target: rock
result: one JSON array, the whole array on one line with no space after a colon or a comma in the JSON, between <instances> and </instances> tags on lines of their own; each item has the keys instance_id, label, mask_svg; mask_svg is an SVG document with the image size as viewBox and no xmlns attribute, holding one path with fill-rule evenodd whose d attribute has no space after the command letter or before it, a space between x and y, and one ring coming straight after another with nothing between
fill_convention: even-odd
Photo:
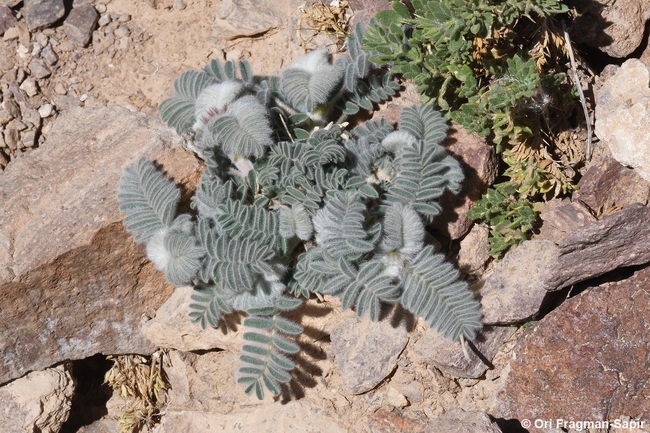
<instances>
[{"instance_id":1,"label":"rock","mask_svg":"<svg viewBox=\"0 0 650 433\"><path fill-rule=\"evenodd\" d=\"M58 432L69 416L76 381L71 376L69 364L63 364L56 367L42 371L35 371L0 388L0 430L4 433L19 433L36 431L41 432Z\"/></svg>"},{"instance_id":2,"label":"rock","mask_svg":"<svg viewBox=\"0 0 650 433\"><path fill-rule=\"evenodd\" d=\"M618 268L638 265L650 262L650 212L650 208L637 204L632 204L624 209L608 216L603 219L584 226L562 240L558 246L559 252L559 257L555 266L546 281L551 290L558 290L564 287L599 276Z\"/></svg>"},{"instance_id":3,"label":"rock","mask_svg":"<svg viewBox=\"0 0 650 433\"><path fill-rule=\"evenodd\" d=\"M576 202L572 202L568 199L553 199L546 203L540 215L543 222L539 234L535 236L535 239L543 239L550 240L557 244L561 242L566 236L571 234L579 228L597 220L589 213L585 207Z\"/></svg>"},{"instance_id":4,"label":"rock","mask_svg":"<svg viewBox=\"0 0 650 433\"><path fill-rule=\"evenodd\" d=\"M220 432L227 433L253 432L260 433L302 433L306 432L317 433L344 433L348 431L336 422L336 418L328 412L304 399L283 404L279 401L264 405L247 405L246 411L238 410L228 413L175 410L169 409L162 418L160 424L153 429L153 433L201 432L212 431L216 429Z\"/></svg>"},{"instance_id":5,"label":"rock","mask_svg":"<svg viewBox=\"0 0 650 433\"><path fill-rule=\"evenodd\" d=\"M480 378L490 366L492 360L503 343L509 339L516 332L516 327L485 326L478 334L475 340L467 343L467 351L471 360L469 364L465 358L460 342L456 341L452 342L434 330L430 329L413 345L414 352L429 364L433 365L444 373L455 377L468 378Z\"/></svg>"},{"instance_id":6,"label":"rock","mask_svg":"<svg viewBox=\"0 0 650 433\"><path fill-rule=\"evenodd\" d=\"M24 6L22 10L28 25L29 30L33 32L34 31L43 29L49 27L63 17L65 13L65 8L63 0L24 0Z\"/></svg>"},{"instance_id":7,"label":"rock","mask_svg":"<svg viewBox=\"0 0 650 433\"><path fill-rule=\"evenodd\" d=\"M350 23L351 28L355 28L357 23L361 23L366 28L370 20L375 14L377 12L381 10L392 9L391 4L381 0L348 0L351 9L355 12Z\"/></svg>"},{"instance_id":8,"label":"rock","mask_svg":"<svg viewBox=\"0 0 650 433\"><path fill-rule=\"evenodd\" d=\"M4 110L0 110L0 126L2 126L8 124L13 118L10 113L6 110L2 109Z\"/></svg>"},{"instance_id":9,"label":"rock","mask_svg":"<svg viewBox=\"0 0 650 433\"><path fill-rule=\"evenodd\" d=\"M608 214L613 209L626 207L634 203L647 204L650 193L650 182L640 177L637 171L624 166L609 156L603 161L591 167L583 176L578 184L579 189L573 193L571 200L580 202L586 205L596 214Z\"/></svg>"},{"instance_id":10,"label":"rock","mask_svg":"<svg viewBox=\"0 0 650 433\"><path fill-rule=\"evenodd\" d=\"M455 408L429 422L425 433L438 433L442 432L465 433L501 433L502 431L495 422L493 422L485 412L467 412L459 408Z\"/></svg>"},{"instance_id":11,"label":"rock","mask_svg":"<svg viewBox=\"0 0 650 433\"><path fill-rule=\"evenodd\" d=\"M0 6L14 7L18 5L22 0L0 0Z\"/></svg>"},{"instance_id":12,"label":"rock","mask_svg":"<svg viewBox=\"0 0 650 433\"><path fill-rule=\"evenodd\" d=\"M361 419L359 424L366 426L373 433L402 433L423 432L427 426L426 423L421 420L409 418L401 415L395 411L388 411L384 409L380 409Z\"/></svg>"},{"instance_id":13,"label":"rock","mask_svg":"<svg viewBox=\"0 0 650 433\"><path fill-rule=\"evenodd\" d=\"M0 45L0 74L4 74L4 71L9 71L15 66L14 57L8 47Z\"/></svg>"},{"instance_id":14,"label":"rock","mask_svg":"<svg viewBox=\"0 0 650 433\"><path fill-rule=\"evenodd\" d=\"M604 83L597 95L595 130L596 135L608 145L614 158L622 164L632 167L646 180L650 181L650 136L646 133L650 120L650 71L639 59L630 59L625 62L613 76Z\"/></svg>"},{"instance_id":15,"label":"rock","mask_svg":"<svg viewBox=\"0 0 650 433\"><path fill-rule=\"evenodd\" d=\"M43 118L47 118L51 116L54 112L54 108L52 104L45 104L38 108L39 117Z\"/></svg>"},{"instance_id":16,"label":"rock","mask_svg":"<svg viewBox=\"0 0 650 433\"><path fill-rule=\"evenodd\" d=\"M42 79L47 77L51 75L51 71L44 61L40 59L34 59L29 63L29 67L30 73L38 79Z\"/></svg>"},{"instance_id":17,"label":"rock","mask_svg":"<svg viewBox=\"0 0 650 433\"><path fill-rule=\"evenodd\" d=\"M217 30L219 37L229 40L241 37L258 36L285 25L291 16L298 14L298 8L302 2L298 0L291 0L279 2L272 0L222 0L217 9L217 16L213 25Z\"/></svg>"},{"instance_id":18,"label":"rock","mask_svg":"<svg viewBox=\"0 0 650 433\"><path fill-rule=\"evenodd\" d=\"M627 280L590 288L565 302L539 322L521 338L514 349L505 386L497 397L493 415L506 418L551 420L555 419L600 421L618 419L624 416L633 416L647 421L650 414L650 385L647 374L650 364L650 335L647 330L650 319L650 268L646 267ZM542 431L531 428L532 432Z\"/></svg>"},{"instance_id":19,"label":"rock","mask_svg":"<svg viewBox=\"0 0 650 433\"><path fill-rule=\"evenodd\" d=\"M446 148L461 164L465 177L461 185L461 191L457 194L446 191L439 200L443 210L434 220L432 226L453 240L458 239L465 235L472 228L473 221L465 215L474 201L478 200L487 189L495 180L498 174L498 160L493 146L489 145L475 133L468 134L462 126L453 123L448 136L442 143Z\"/></svg>"},{"instance_id":20,"label":"rock","mask_svg":"<svg viewBox=\"0 0 650 433\"><path fill-rule=\"evenodd\" d=\"M625 58L640 46L643 39L645 24L649 17L648 12L650 8L650 0L601 0L597 1L581 0L575 0L571 5L575 8L577 15L573 21L571 36L573 41L586 44L599 49L612 57Z\"/></svg>"},{"instance_id":21,"label":"rock","mask_svg":"<svg viewBox=\"0 0 650 433\"><path fill-rule=\"evenodd\" d=\"M10 41L15 40L19 38L19 33L17 28L17 24L14 26L9 28L4 32L3 41L7 42Z\"/></svg>"},{"instance_id":22,"label":"rock","mask_svg":"<svg viewBox=\"0 0 650 433\"><path fill-rule=\"evenodd\" d=\"M396 327L391 326L390 320L384 320L377 322L371 322L369 318L359 319L354 312L347 312L331 331L332 353L348 393L359 394L371 390L376 386L395 369L398 357L406 345L408 338L407 332L402 326Z\"/></svg>"},{"instance_id":23,"label":"rock","mask_svg":"<svg viewBox=\"0 0 650 433\"><path fill-rule=\"evenodd\" d=\"M31 97L35 96L38 92L39 91L38 86L36 82L33 78L30 77L21 83L20 88L22 90L30 97Z\"/></svg>"},{"instance_id":24,"label":"rock","mask_svg":"<svg viewBox=\"0 0 650 433\"><path fill-rule=\"evenodd\" d=\"M101 419L90 424L82 427L76 433L114 433L120 430L120 426L118 426L118 420L108 419Z\"/></svg>"},{"instance_id":25,"label":"rock","mask_svg":"<svg viewBox=\"0 0 650 433\"><path fill-rule=\"evenodd\" d=\"M508 252L496 266L492 274L488 276L481 290L481 309L484 324L508 324L524 322L536 317L549 290L554 290L557 286L550 286L546 281L556 268L559 254L559 250L553 242L546 240L530 240L524 242L516 248Z\"/></svg>"},{"instance_id":26,"label":"rock","mask_svg":"<svg viewBox=\"0 0 650 433\"><path fill-rule=\"evenodd\" d=\"M89 42L96 25L99 18L99 14L95 9L92 4L84 4L82 5L76 6L71 10L64 23L64 28L68 39L74 44L81 47L85 47Z\"/></svg>"},{"instance_id":27,"label":"rock","mask_svg":"<svg viewBox=\"0 0 650 433\"><path fill-rule=\"evenodd\" d=\"M231 329L225 325L228 318L224 317L220 322L221 327L202 329L200 325L191 322L188 315L190 310L192 287L187 286L177 288L173 294L156 312L155 317L150 320L143 325L143 331L147 338L159 347L170 348L187 352L189 351L219 349L239 351L241 344L241 332Z\"/></svg>"},{"instance_id":28,"label":"rock","mask_svg":"<svg viewBox=\"0 0 650 433\"><path fill-rule=\"evenodd\" d=\"M117 186L123 167L144 155L155 159L174 179L190 188L197 183L199 175L195 157L181 149L180 139L158 119L116 107L97 109L72 109L62 113L54 124L46 145L12 162L0 177L0 195L3 205L0 209L0 297L4 301L0 313L0 384L20 376L31 370L38 370L63 360L81 359L96 354L152 353L154 347L141 332L141 316L159 307L174 290L146 258L143 246L134 244L122 225L116 197Z\"/></svg>"},{"instance_id":29,"label":"rock","mask_svg":"<svg viewBox=\"0 0 650 433\"><path fill-rule=\"evenodd\" d=\"M49 43L43 49L41 52L41 56L49 66L52 66L58 62L58 55L54 51Z\"/></svg>"},{"instance_id":30,"label":"rock","mask_svg":"<svg viewBox=\"0 0 650 433\"><path fill-rule=\"evenodd\" d=\"M15 26L18 22L13 14L12 10L6 5L1 5L2 1L0 0L0 35L2 35L10 28ZM1 71L5 69L0 69Z\"/></svg>"},{"instance_id":31,"label":"rock","mask_svg":"<svg viewBox=\"0 0 650 433\"><path fill-rule=\"evenodd\" d=\"M20 109L19 106L14 100L10 99L5 99L5 100L2 105L3 107L7 112L12 119L20 119L21 115Z\"/></svg>"},{"instance_id":32,"label":"rock","mask_svg":"<svg viewBox=\"0 0 650 433\"><path fill-rule=\"evenodd\" d=\"M472 227L470 232L460 241L460 249L458 255L458 266L461 271L467 274L481 274L489 258L489 245L488 241L489 233L489 228L481 224L477 224Z\"/></svg>"}]
</instances>

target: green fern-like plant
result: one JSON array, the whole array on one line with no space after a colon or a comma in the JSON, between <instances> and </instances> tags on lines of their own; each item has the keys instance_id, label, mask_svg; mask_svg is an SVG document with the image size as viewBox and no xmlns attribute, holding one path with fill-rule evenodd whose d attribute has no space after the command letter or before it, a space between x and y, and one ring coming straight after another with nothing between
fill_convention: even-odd
<instances>
[{"instance_id":1,"label":"green fern-like plant","mask_svg":"<svg viewBox=\"0 0 650 433\"><path fill-rule=\"evenodd\" d=\"M217 326L222 316L236 310L247 312L238 380L248 393L263 399L265 391L278 395L281 384L290 380L294 364L290 357L301 349L294 339L302 333L302 327L283 316L301 305L300 297L322 292L341 297L343 306L378 321L381 303L402 304L451 339L473 339L481 326L478 305L453 267L424 243L425 225L441 211L438 200L444 191L458 192L463 176L459 164L439 144L446 137L447 121L430 107L414 106L402 110L399 130L384 121L372 121L347 130L343 118L391 97L398 87L390 76L369 64L367 54L359 50L360 29L350 49L352 57L331 63L325 51L317 51L297 60L278 77L254 77L247 62L221 64L214 61L200 71L184 72L175 82L173 95L159 106L163 119L180 133L193 138L197 152L205 161L205 171L191 203L194 213L175 215L180 193L145 157L125 169L118 195L126 229L147 246L147 255L174 285L193 284L190 318L204 328ZM339 123L329 122L338 116Z\"/></svg>"}]
</instances>

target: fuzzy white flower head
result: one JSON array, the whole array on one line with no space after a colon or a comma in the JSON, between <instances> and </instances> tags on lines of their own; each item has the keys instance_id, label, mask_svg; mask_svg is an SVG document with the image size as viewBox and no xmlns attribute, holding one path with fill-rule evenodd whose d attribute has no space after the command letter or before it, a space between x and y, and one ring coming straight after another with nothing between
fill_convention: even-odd
<instances>
[{"instance_id":1,"label":"fuzzy white flower head","mask_svg":"<svg viewBox=\"0 0 650 433\"><path fill-rule=\"evenodd\" d=\"M386 136L382 142L382 147L386 150L393 153L398 154L400 150L405 147L409 147L413 145L417 140L412 134L406 131L399 130L391 133Z\"/></svg>"},{"instance_id":2,"label":"fuzzy white flower head","mask_svg":"<svg viewBox=\"0 0 650 433\"><path fill-rule=\"evenodd\" d=\"M326 49L321 49L309 53L296 59L289 67L291 69L295 69L302 70L311 74L318 72L326 71L332 69L333 67L329 62L329 55Z\"/></svg>"},{"instance_id":3,"label":"fuzzy white flower head","mask_svg":"<svg viewBox=\"0 0 650 433\"><path fill-rule=\"evenodd\" d=\"M218 113L225 111L228 105L237 99L243 92L245 88L244 84L238 81L225 81L220 83L214 84L207 87L200 93L195 103L195 117L196 121L192 129L197 132L206 124L209 119Z\"/></svg>"},{"instance_id":4,"label":"fuzzy white flower head","mask_svg":"<svg viewBox=\"0 0 650 433\"><path fill-rule=\"evenodd\" d=\"M148 257L154 265L157 270L165 271L171 259L171 255L165 246L165 237L169 229L167 228L162 228L151 237L146 246L146 252Z\"/></svg>"}]
</instances>

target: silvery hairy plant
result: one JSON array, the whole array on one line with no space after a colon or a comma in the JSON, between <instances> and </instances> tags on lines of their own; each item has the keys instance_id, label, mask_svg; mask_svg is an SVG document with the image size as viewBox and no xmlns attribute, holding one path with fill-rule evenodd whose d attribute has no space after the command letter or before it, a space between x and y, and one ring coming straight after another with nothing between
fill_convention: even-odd
<instances>
[{"instance_id":1,"label":"silvery hairy plant","mask_svg":"<svg viewBox=\"0 0 650 433\"><path fill-rule=\"evenodd\" d=\"M348 130L344 119L394 95L400 85L368 61L370 53L359 50L360 31L358 27L348 42L350 57L331 62L326 51L314 51L296 60L278 77L254 77L247 61L239 63L212 61L202 70L185 72L175 81L173 95L160 105L161 117L173 128L193 140L196 151L205 161L205 171L191 203L193 214L176 214L180 191L145 157L125 168L118 195L125 226L138 242L145 243L148 257L173 285L193 284L190 319L204 327L216 327L222 316L235 310L247 312L238 382L261 399L266 389L277 396L281 384L289 381L295 365L289 356L301 350L295 339L304 329L282 315L301 306L301 298L317 293L339 296L343 306L378 321L381 303L400 304L452 340L473 339L481 326L477 303L456 269L424 243L425 227L440 211L439 198L446 189L458 193L463 176L460 166L440 144L447 134L446 120L428 106L412 106L402 110L398 131L384 120L369 121Z\"/></svg>"}]
</instances>

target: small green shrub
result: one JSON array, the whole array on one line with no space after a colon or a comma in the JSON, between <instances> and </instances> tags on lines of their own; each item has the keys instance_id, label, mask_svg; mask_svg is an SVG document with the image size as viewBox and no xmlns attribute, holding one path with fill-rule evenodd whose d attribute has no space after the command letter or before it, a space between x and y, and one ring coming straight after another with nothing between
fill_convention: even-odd
<instances>
[{"instance_id":1,"label":"small green shrub","mask_svg":"<svg viewBox=\"0 0 650 433\"><path fill-rule=\"evenodd\" d=\"M161 117L180 133L193 137L197 152L205 161L205 171L191 203L195 213L177 215L178 189L144 157L125 169L118 195L125 225L138 242L146 243L148 256L174 285L194 284L190 318L204 327L217 325L222 315L238 309L247 313L238 382L261 399L266 389L277 396L281 384L290 380L294 364L289 356L301 351L295 340L303 328L282 315L300 306L300 297L322 292L340 297L343 306L378 321L381 303L399 303L451 339L472 339L481 326L477 303L456 269L424 243L425 223L440 213L439 197L447 190L458 193L463 176L460 166L440 144L447 134L447 121L430 107L414 106L402 110L399 130L383 121L370 121L350 129L329 119L338 117L340 121L393 95L399 86L367 60L372 54L359 50L360 31L359 27L349 44L351 57L332 64L326 51L316 51L296 60L278 77L254 77L249 64L213 61L202 70L185 72L174 82L174 94L160 105Z\"/></svg>"}]
</instances>

